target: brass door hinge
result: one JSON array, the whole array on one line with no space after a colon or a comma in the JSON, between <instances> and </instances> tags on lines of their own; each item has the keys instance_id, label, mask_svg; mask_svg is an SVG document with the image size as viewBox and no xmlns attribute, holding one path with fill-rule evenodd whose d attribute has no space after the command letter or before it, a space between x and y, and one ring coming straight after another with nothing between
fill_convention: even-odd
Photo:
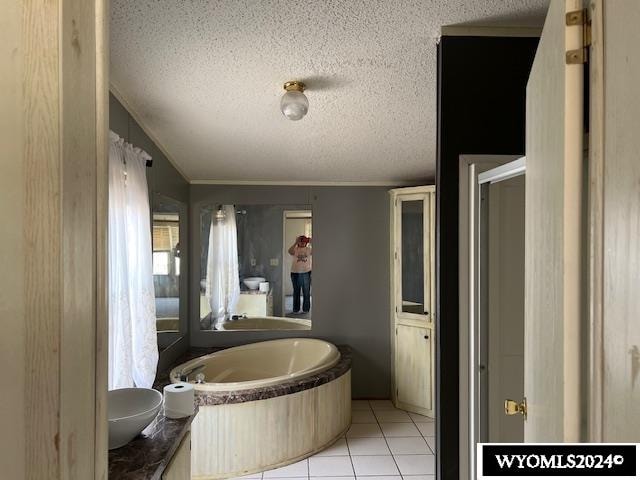
<instances>
[{"instance_id":1,"label":"brass door hinge","mask_svg":"<svg viewBox=\"0 0 640 480\"><path fill-rule=\"evenodd\" d=\"M588 62L588 48L591 44L591 22L589 18L587 9L583 9L570 12L566 14L565 22L566 26L582 26L582 47L577 49L566 51L566 55L565 59L567 65L576 64L583 64Z\"/></svg>"}]
</instances>

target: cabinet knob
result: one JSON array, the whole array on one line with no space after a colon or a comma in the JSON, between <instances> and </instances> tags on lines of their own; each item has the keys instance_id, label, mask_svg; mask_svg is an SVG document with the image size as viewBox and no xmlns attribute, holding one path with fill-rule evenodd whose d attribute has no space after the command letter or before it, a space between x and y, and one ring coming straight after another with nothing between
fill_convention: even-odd
<instances>
[{"instance_id":1,"label":"cabinet knob","mask_svg":"<svg viewBox=\"0 0 640 480\"><path fill-rule=\"evenodd\" d=\"M429 312L428 311L424 311L425 316L426 315L429 315Z\"/></svg>"},{"instance_id":2,"label":"cabinet knob","mask_svg":"<svg viewBox=\"0 0 640 480\"><path fill-rule=\"evenodd\" d=\"M429 337L430 336L426 335L425 334L424 339L429 339Z\"/></svg>"}]
</instances>

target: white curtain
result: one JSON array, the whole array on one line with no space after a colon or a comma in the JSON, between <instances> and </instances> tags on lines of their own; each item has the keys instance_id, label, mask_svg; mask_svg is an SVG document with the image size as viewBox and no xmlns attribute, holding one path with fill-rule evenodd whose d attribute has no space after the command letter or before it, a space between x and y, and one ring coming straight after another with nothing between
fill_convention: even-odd
<instances>
[{"instance_id":1,"label":"white curtain","mask_svg":"<svg viewBox=\"0 0 640 480\"><path fill-rule=\"evenodd\" d=\"M158 356L156 331L155 298L152 267L152 250L149 199L146 177L146 161L151 158L147 153L128 144L111 131L109 157L109 350L109 389L129 387L151 387L155 378Z\"/></svg>"},{"instance_id":2,"label":"white curtain","mask_svg":"<svg viewBox=\"0 0 640 480\"><path fill-rule=\"evenodd\" d=\"M218 218L215 211L212 216L212 221L210 229L207 260L206 295L210 303L212 319L215 324L219 324L235 312L240 293L238 256L237 243L237 231L234 205L222 205L223 218Z\"/></svg>"}]
</instances>

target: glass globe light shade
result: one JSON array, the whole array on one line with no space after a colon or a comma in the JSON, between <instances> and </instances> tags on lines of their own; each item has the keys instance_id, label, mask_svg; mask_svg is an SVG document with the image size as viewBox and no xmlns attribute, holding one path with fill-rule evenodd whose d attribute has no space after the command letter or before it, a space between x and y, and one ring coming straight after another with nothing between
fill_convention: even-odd
<instances>
[{"instance_id":1,"label":"glass globe light shade","mask_svg":"<svg viewBox=\"0 0 640 480\"><path fill-rule=\"evenodd\" d=\"M280 104L282 113L290 120L296 121L302 119L307 114L309 105L308 98L301 92L292 90L286 92L283 96Z\"/></svg>"}]
</instances>

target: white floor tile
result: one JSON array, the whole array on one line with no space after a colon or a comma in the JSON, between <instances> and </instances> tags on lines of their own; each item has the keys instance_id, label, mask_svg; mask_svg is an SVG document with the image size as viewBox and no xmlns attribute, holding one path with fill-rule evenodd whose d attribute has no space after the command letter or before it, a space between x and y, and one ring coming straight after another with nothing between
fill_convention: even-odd
<instances>
[{"instance_id":1,"label":"white floor tile","mask_svg":"<svg viewBox=\"0 0 640 480\"><path fill-rule=\"evenodd\" d=\"M346 439L342 438L335 442L335 443L324 450L315 454L314 456L349 456L349 451L347 447Z\"/></svg>"},{"instance_id":2,"label":"white floor tile","mask_svg":"<svg viewBox=\"0 0 640 480\"><path fill-rule=\"evenodd\" d=\"M435 459L434 455L394 455L394 458L402 475L412 475L435 474Z\"/></svg>"},{"instance_id":3,"label":"white floor tile","mask_svg":"<svg viewBox=\"0 0 640 480\"><path fill-rule=\"evenodd\" d=\"M348 438L348 444L350 455L354 456L373 455L390 455L391 453L384 438Z\"/></svg>"},{"instance_id":4,"label":"white floor tile","mask_svg":"<svg viewBox=\"0 0 640 480\"><path fill-rule=\"evenodd\" d=\"M374 411L377 410L391 410L395 409L395 407L391 401L392 400L370 400L369 402L371 407Z\"/></svg>"},{"instance_id":5,"label":"white floor tile","mask_svg":"<svg viewBox=\"0 0 640 480\"><path fill-rule=\"evenodd\" d=\"M425 423L429 422L433 422L436 420L433 418L414 413L409 413L409 415L414 422L421 422Z\"/></svg>"},{"instance_id":6,"label":"white floor tile","mask_svg":"<svg viewBox=\"0 0 640 480\"><path fill-rule=\"evenodd\" d=\"M351 457L356 474L357 477L364 476L376 476L397 475L400 473L392 456L353 456Z\"/></svg>"},{"instance_id":7,"label":"white floor tile","mask_svg":"<svg viewBox=\"0 0 640 480\"><path fill-rule=\"evenodd\" d=\"M352 424L348 431L346 435L347 439L349 438L366 437L382 437L382 433L379 426L376 424Z\"/></svg>"},{"instance_id":8,"label":"white floor tile","mask_svg":"<svg viewBox=\"0 0 640 480\"><path fill-rule=\"evenodd\" d=\"M304 477L308 477L308 463L307 459L305 459L296 463L272 470L266 471L265 470L263 478L285 478Z\"/></svg>"},{"instance_id":9,"label":"white floor tile","mask_svg":"<svg viewBox=\"0 0 640 480\"><path fill-rule=\"evenodd\" d=\"M425 437L425 439L429 447L433 453L436 453L436 441L435 437Z\"/></svg>"},{"instance_id":10,"label":"white floor tile","mask_svg":"<svg viewBox=\"0 0 640 480\"><path fill-rule=\"evenodd\" d=\"M391 410L376 410L375 415L377 419L380 423L387 423L394 422L392 423L405 422L412 422L411 417L405 411L397 409Z\"/></svg>"},{"instance_id":11,"label":"white floor tile","mask_svg":"<svg viewBox=\"0 0 640 480\"><path fill-rule=\"evenodd\" d=\"M435 436L435 424L434 422L431 422L427 423L415 423L418 428L421 434L426 437L429 436Z\"/></svg>"},{"instance_id":12,"label":"white floor tile","mask_svg":"<svg viewBox=\"0 0 640 480\"><path fill-rule=\"evenodd\" d=\"M390 437L386 439L392 454L396 455L399 454L403 455L424 454L432 454L432 453L423 437Z\"/></svg>"},{"instance_id":13,"label":"white floor tile","mask_svg":"<svg viewBox=\"0 0 640 480\"><path fill-rule=\"evenodd\" d=\"M413 423L381 423L380 426L382 430L385 437L420 437L421 435L420 431L416 427Z\"/></svg>"},{"instance_id":14,"label":"white floor tile","mask_svg":"<svg viewBox=\"0 0 640 480\"><path fill-rule=\"evenodd\" d=\"M377 423L376 418L371 410L353 410L352 413L352 423Z\"/></svg>"},{"instance_id":15,"label":"white floor tile","mask_svg":"<svg viewBox=\"0 0 640 480\"><path fill-rule=\"evenodd\" d=\"M436 480L435 475L407 475L403 476L403 480Z\"/></svg>"},{"instance_id":16,"label":"white floor tile","mask_svg":"<svg viewBox=\"0 0 640 480\"><path fill-rule=\"evenodd\" d=\"M355 476L338 476L336 477L331 477L330 480L355 480ZM328 480L327 477L309 477L309 480Z\"/></svg>"},{"instance_id":17,"label":"white floor tile","mask_svg":"<svg viewBox=\"0 0 640 480\"><path fill-rule=\"evenodd\" d=\"M402 480L402 476L360 476L356 478L358 479L367 480Z\"/></svg>"},{"instance_id":18,"label":"white floor tile","mask_svg":"<svg viewBox=\"0 0 640 480\"><path fill-rule=\"evenodd\" d=\"M352 476L354 474L350 457L346 456L336 456L334 457L311 457L309 460L309 475L312 476L324 477L347 476Z\"/></svg>"},{"instance_id":19,"label":"white floor tile","mask_svg":"<svg viewBox=\"0 0 640 480\"><path fill-rule=\"evenodd\" d=\"M282 479L291 480L308 480L308 477L304 476L306 477L269 477L270 480L284 480Z\"/></svg>"},{"instance_id":20,"label":"white floor tile","mask_svg":"<svg viewBox=\"0 0 640 480\"><path fill-rule=\"evenodd\" d=\"M351 407L353 411L358 410L371 410L371 408L369 404L369 401L365 400L352 400L351 405Z\"/></svg>"}]
</instances>

